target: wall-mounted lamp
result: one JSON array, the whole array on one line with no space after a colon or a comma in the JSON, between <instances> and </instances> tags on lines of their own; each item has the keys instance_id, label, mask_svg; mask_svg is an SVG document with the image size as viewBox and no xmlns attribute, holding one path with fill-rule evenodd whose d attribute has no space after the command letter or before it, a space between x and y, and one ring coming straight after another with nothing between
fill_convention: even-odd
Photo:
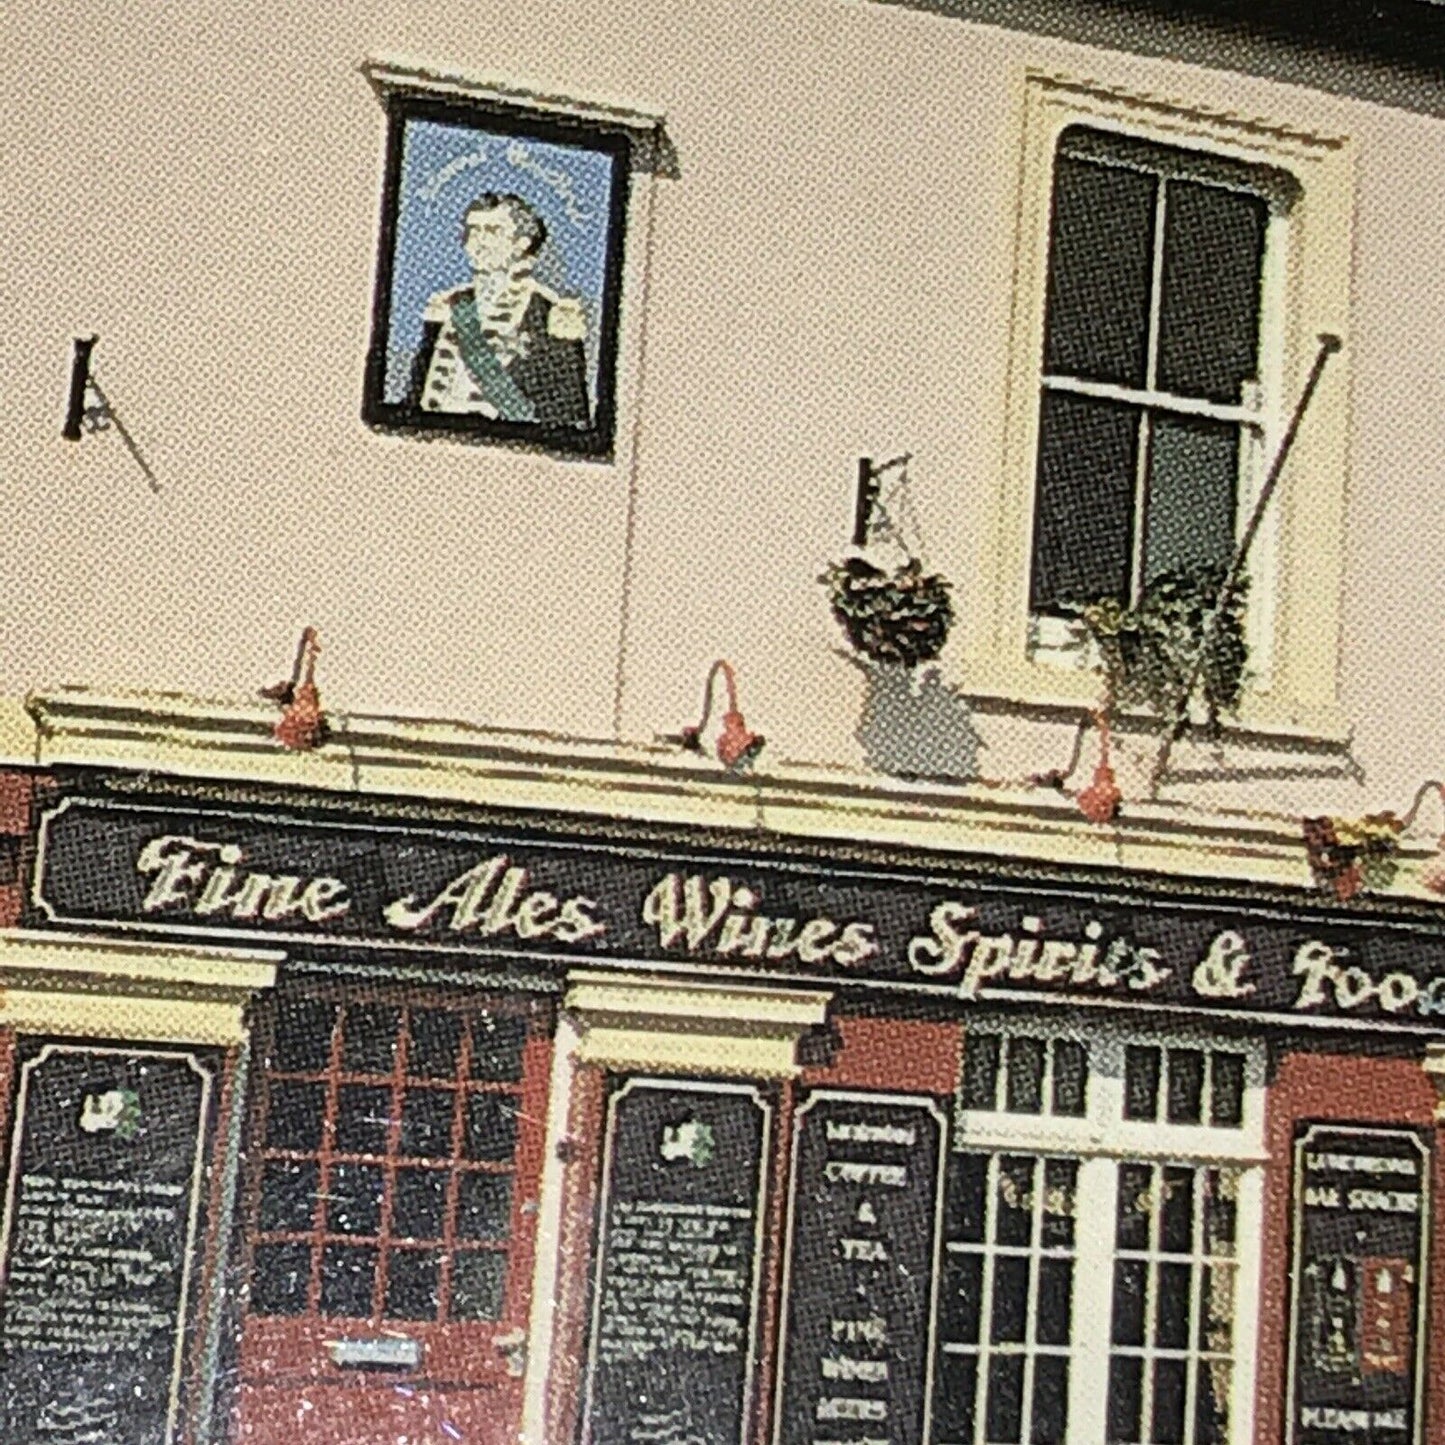
<instances>
[{"instance_id":1,"label":"wall-mounted lamp","mask_svg":"<svg viewBox=\"0 0 1445 1445\"><path fill-rule=\"evenodd\" d=\"M1099 734L1100 744L1099 758L1091 784L1077 793L1076 802L1084 816L1098 825L1115 821L1122 801L1122 796L1110 759L1111 730L1107 715L1101 711L1095 715L1095 724Z\"/></svg>"},{"instance_id":2,"label":"wall-mounted lamp","mask_svg":"<svg viewBox=\"0 0 1445 1445\"><path fill-rule=\"evenodd\" d=\"M751 763L764 747L765 739L748 728L738 706L735 673L728 661L720 659L712 664L706 680L702 718L697 725L685 727L667 739L687 750L700 753L702 749L701 735L711 716L714 684L720 673L727 689L728 705L723 717L715 745L716 756L728 770L737 770Z\"/></svg>"},{"instance_id":3,"label":"wall-mounted lamp","mask_svg":"<svg viewBox=\"0 0 1445 1445\"><path fill-rule=\"evenodd\" d=\"M272 729L275 739L290 750L308 751L325 744L330 734L330 726L321 708L318 688L314 679L315 662L320 650L316 629L308 626L301 635L290 680L260 690L260 695L283 706L283 714Z\"/></svg>"}]
</instances>

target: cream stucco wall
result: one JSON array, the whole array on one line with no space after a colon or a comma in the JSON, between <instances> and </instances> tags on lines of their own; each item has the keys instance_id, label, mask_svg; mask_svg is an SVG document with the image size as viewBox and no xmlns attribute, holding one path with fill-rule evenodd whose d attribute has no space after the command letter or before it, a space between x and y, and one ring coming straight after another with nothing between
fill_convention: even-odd
<instances>
[{"instance_id":1,"label":"cream stucco wall","mask_svg":"<svg viewBox=\"0 0 1445 1445\"><path fill-rule=\"evenodd\" d=\"M240 697L284 674L301 625L321 629L323 698L334 709L460 719L593 737L644 740L694 719L707 663L722 654L738 665L746 711L776 757L856 768L862 689L814 579L848 539L856 457L915 452L913 497L930 563L955 577L960 608L974 607L980 515L1000 463L1017 174L1018 76L1030 64L1351 138L1359 157L1350 371L1354 410L1340 691L1366 788L1336 776L1229 788L1220 801L1299 807L1402 806L1417 779L1435 769L1445 674L1432 665L1445 580L1438 506L1445 414L1435 355L1445 313L1429 219L1445 214L1445 121L1273 82L1099 51L860 0L537 0L523 8L321 2L307 7L128 0L66 11L23 0L0 21L0 71L8 104L0 454L7 603L0 694L69 682ZM512 449L382 436L360 422L383 153L383 113L358 64L398 53L477 77L662 113L679 162L677 179L637 177L629 245L619 443L614 463L563 461ZM98 375L162 479L153 497L114 437L59 439L70 336L94 331ZM983 772L1013 777L1058 764L1068 733L979 716ZM987 694L954 650L945 657L945 680Z\"/></svg>"}]
</instances>

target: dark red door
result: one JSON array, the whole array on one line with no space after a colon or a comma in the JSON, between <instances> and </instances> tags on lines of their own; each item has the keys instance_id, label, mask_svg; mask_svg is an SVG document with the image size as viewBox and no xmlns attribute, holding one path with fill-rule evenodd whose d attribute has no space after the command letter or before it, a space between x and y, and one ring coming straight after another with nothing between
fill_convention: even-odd
<instances>
[{"instance_id":1,"label":"dark red door","mask_svg":"<svg viewBox=\"0 0 1445 1445\"><path fill-rule=\"evenodd\" d=\"M551 1044L550 1011L523 999L351 990L277 995L260 1024L246 1196L247 1268L235 1438L250 1445L392 1445L398 1440L513 1445L519 1426Z\"/></svg>"}]
</instances>

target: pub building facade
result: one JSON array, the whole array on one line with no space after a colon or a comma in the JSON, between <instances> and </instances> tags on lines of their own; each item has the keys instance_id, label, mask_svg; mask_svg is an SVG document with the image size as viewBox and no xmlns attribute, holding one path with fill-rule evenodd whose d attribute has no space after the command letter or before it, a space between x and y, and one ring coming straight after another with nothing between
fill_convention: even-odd
<instances>
[{"instance_id":1,"label":"pub building facade","mask_svg":"<svg viewBox=\"0 0 1445 1445\"><path fill-rule=\"evenodd\" d=\"M1424 219L1445 213L1443 10L1422 0L1296 5L688 0L532 0L467 26L439 7L121 1L57 27L46 6L12 6L0 61L15 96L15 305L0 338L8 609L0 689L0 1443L56 1445L1445 1445L1445 930L1433 798L1352 898L1314 878L1300 819L1368 815L1439 775L1439 338L1445 299ZM1179 563L1219 568L1251 537L1239 697L1216 739L1195 728L1150 786L1158 729L1120 705L1106 753L1098 669L1081 661L1080 604L1134 601ZM880 570L949 580L954 628L919 666L881 665L848 642L817 583L849 522ZM64 433L42 358L70 346L69 317L103 335L76 351ZM265 684L306 625L293 678Z\"/></svg>"},{"instance_id":2,"label":"pub building facade","mask_svg":"<svg viewBox=\"0 0 1445 1445\"><path fill-rule=\"evenodd\" d=\"M800 825L763 834L726 817L736 804L808 811L762 779L700 778L662 760L551 760L521 787L511 752L474 756L472 782L449 802L325 787L327 761L282 758L243 781L194 765L210 724L174 705L166 719L181 772L94 766L115 719L61 697L45 705L50 763L4 775L13 928L0 941L8 1140L0 1375L7 1441L437 1441L1034 1442L1429 1441L1438 1425L1440 1248L1437 1119L1445 1059L1445 931L1430 905L1339 907L1295 886L1222 875L1244 843L1261 859L1285 852L1256 822L1191 839L1188 874L1166 830L1127 829L1143 867L1101 867L1093 831L1067 804L1029 812L1053 859L939 845L938 813L888 848ZM359 733L358 769L381 776L402 754ZM957 812L947 832L978 841L1001 819ZM695 825L662 818L689 796Z\"/></svg>"}]
</instances>

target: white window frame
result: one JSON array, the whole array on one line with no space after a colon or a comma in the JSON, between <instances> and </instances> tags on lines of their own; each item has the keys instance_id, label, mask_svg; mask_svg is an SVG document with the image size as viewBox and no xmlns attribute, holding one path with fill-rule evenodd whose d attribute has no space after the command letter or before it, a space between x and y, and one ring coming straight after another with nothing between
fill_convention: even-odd
<instances>
[{"instance_id":1,"label":"white window frame","mask_svg":"<svg viewBox=\"0 0 1445 1445\"><path fill-rule=\"evenodd\" d=\"M1072 708L1097 704L1099 682L1052 620L1030 615L1033 524L1053 175L1060 139L1071 126L1117 134L1287 174L1299 189L1287 213L1272 216L1264 260L1258 424L1240 488L1240 514L1246 516L1325 331L1342 337L1344 346L1327 370L1251 556L1248 616L1250 663L1239 723L1257 732L1336 740L1348 735L1336 687L1348 434L1350 350L1349 321L1355 150L1347 137L1163 99L1078 78L1026 69L1020 78L1020 181L1015 226L1002 466L977 537L978 605L965 620L964 659L973 692Z\"/></svg>"},{"instance_id":2,"label":"white window frame","mask_svg":"<svg viewBox=\"0 0 1445 1445\"><path fill-rule=\"evenodd\" d=\"M1087 1032L1065 1020L979 1014L966 1024L964 1046L969 1032L1083 1039L1089 1059L1085 1116L1014 1114L1002 1110L954 1110L951 1150L1074 1158L1080 1160L1077 1188L1067 1441L1072 1445L1096 1445L1105 1438L1114 1276L1116 1191L1119 1165L1132 1162L1200 1167L1220 1166L1238 1170L1229 1439L1236 1445L1253 1442L1262 1254L1267 1053L1263 1040L1222 1034L1185 1025L1155 1028L1125 1020L1092 1020ZM1244 1057L1243 1111L1240 1126L1174 1124L1124 1118L1124 1062L1126 1046L1138 1044L1232 1052Z\"/></svg>"}]
</instances>

